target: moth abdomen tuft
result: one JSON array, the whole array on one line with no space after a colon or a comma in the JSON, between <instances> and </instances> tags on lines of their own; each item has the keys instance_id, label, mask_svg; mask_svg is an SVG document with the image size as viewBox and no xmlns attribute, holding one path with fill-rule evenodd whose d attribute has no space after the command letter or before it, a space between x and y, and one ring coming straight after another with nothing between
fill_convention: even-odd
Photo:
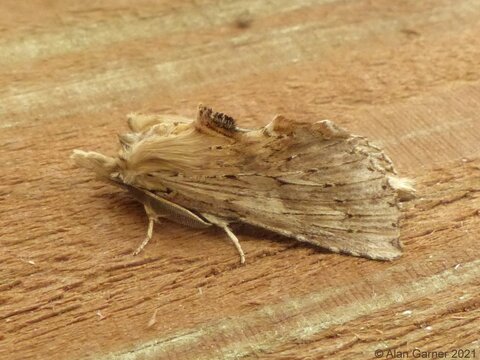
<instances>
[{"instance_id":1,"label":"moth abdomen tuft","mask_svg":"<svg viewBox=\"0 0 480 360\"><path fill-rule=\"evenodd\" d=\"M215 124L225 129L230 130L234 130L236 129L236 125L235 120L231 117L223 113L219 112L215 112L213 115L212 120Z\"/></svg>"},{"instance_id":2,"label":"moth abdomen tuft","mask_svg":"<svg viewBox=\"0 0 480 360\"><path fill-rule=\"evenodd\" d=\"M210 108L203 106L199 106L198 118L199 124L218 131L223 133L225 132L236 132L237 128L234 118L221 112L215 112Z\"/></svg>"}]
</instances>

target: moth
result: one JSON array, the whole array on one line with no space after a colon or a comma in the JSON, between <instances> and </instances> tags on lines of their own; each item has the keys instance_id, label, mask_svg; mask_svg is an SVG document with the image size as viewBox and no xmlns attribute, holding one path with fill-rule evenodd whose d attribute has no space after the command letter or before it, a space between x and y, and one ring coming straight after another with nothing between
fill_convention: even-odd
<instances>
[{"instance_id":1,"label":"moth","mask_svg":"<svg viewBox=\"0 0 480 360\"><path fill-rule=\"evenodd\" d=\"M144 206L149 221L147 235L134 254L138 254L152 238L154 223L166 219L197 228L219 227L227 234L239 253L241 263L245 263L245 256L239 241L229 226L233 223L244 223L321 247L334 252L381 260L390 260L399 257L402 251L399 235L400 202L413 197L414 189L410 181L397 176L391 161L380 148L373 145L365 138L351 134L328 120L301 122L277 116L267 125L258 129L240 129L232 117L200 105L195 121L178 116L151 114L131 114L128 118L129 133L119 135L120 149L117 155L112 157L93 152L74 150L72 157L79 166L92 170L101 179L126 190Z\"/></svg>"}]
</instances>

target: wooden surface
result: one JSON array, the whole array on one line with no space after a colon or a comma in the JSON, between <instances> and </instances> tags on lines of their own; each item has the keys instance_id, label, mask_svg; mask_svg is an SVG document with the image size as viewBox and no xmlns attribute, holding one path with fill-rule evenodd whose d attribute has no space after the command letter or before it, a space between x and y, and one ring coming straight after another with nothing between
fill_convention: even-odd
<instances>
[{"instance_id":1,"label":"wooden surface","mask_svg":"<svg viewBox=\"0 0 480 360\"><path fill-rule=\"evenodd\" d=\"M1 0L0 9L0 359L8 359L344 359L374 359L376 349L407 351L450 351L456 348L475 349L480 358L480 219L480 2L476 0L282 1L97 1L93 2ZM332 254L292 241L243 229L238 230L247 258L246 266L238 266L238 255L219 230L196 231L170 223L157 227L153 241L138 258L130 255L146 233L146 220L142 207L119 190L94 180L88 172L74 167L69 157L73 148L111 152L116 148L116 134L126 130L126 113L155 111L193 116L200 101L237 118L242 126L264 125L276 114L312 121L328 118L384 147L401 174L416 180L419 197L405 206L402 227L405 256L391 264Z\"/></svg>"}]
</instances>

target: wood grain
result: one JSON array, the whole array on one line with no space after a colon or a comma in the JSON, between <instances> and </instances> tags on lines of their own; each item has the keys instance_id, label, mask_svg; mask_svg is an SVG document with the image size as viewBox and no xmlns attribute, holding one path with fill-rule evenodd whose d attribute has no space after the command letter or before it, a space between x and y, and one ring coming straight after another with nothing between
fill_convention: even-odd
<instances>
[{"instance_id":1,"label":"wood grain","mask_svg":"<svg viewBox=\"0 0 480 360\"><path fill-rule=\"evenodd\" d=\"M478 249L480 228L480 37L480 3L474 0L378 1L198 1L104 1L87 4L71 1L4 1L0 3L0 355L4 359L210 359L267 358L272 359L375 358L375 349L450 351L455 348L476 349L479 357L480 258ZM238 266L236 253L219 230L191 230L171 223L159 229L142 256L132 257L131 252L143 238L146 225L142 207L122 192L92 179L90 174L75 168L68 156L75 147L109 153L115 150L115 135L124 131L126 113L160 111L192 117L200 101L234 116L245 126L263 126L277 113L309 122L328 118L384 147L402 175L415 179L420 197L405 206L402 233L404 256L395 262L378 262L327 253L294 241L242 228L237 230L248 260L246 266Z\"/></svg>"}]
</instances>

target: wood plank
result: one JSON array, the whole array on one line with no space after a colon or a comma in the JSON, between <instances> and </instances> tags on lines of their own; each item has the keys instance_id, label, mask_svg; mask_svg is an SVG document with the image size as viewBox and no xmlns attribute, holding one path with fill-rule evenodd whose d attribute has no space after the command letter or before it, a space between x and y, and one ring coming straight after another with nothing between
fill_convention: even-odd
<instances>
[{"instance_id":1,"label":"wood plank","mask_svg":"<svg viewBox=\"0 0 480 360\"><path fill-rule=\"evenodd\" d=\"M480 350L478 334L480 294L478 236L480 228L480 121L477 115L480 102L480 3L474 0L380 1L213 2L209 0L180 2L124 1L105 1L89 5L71 1L31 3L7 0L0 3L0 238L0 358L35 359L93 358L100 359L374 358L376 349L447 351L459 348ZM192 230L170 223L158 228L152 242L138 258L131 255L147 229L143 209L123 192L101 183L73 165L68 158L73 148L115 152L115 136L126 128L125 115L132 111L158 111L193 116L199 101L235 116L243 126L261 126L278 113L308 121L328 118L383 145L401 173L416 180L419 198L405 205L401 233L406 252L400 260L388 263L337 255L245 227L237 229L247 257L247 266L239 266L236 252L219 230ZM238 27L239 17L249 20Z\"/></svg>"}]
</instances>

